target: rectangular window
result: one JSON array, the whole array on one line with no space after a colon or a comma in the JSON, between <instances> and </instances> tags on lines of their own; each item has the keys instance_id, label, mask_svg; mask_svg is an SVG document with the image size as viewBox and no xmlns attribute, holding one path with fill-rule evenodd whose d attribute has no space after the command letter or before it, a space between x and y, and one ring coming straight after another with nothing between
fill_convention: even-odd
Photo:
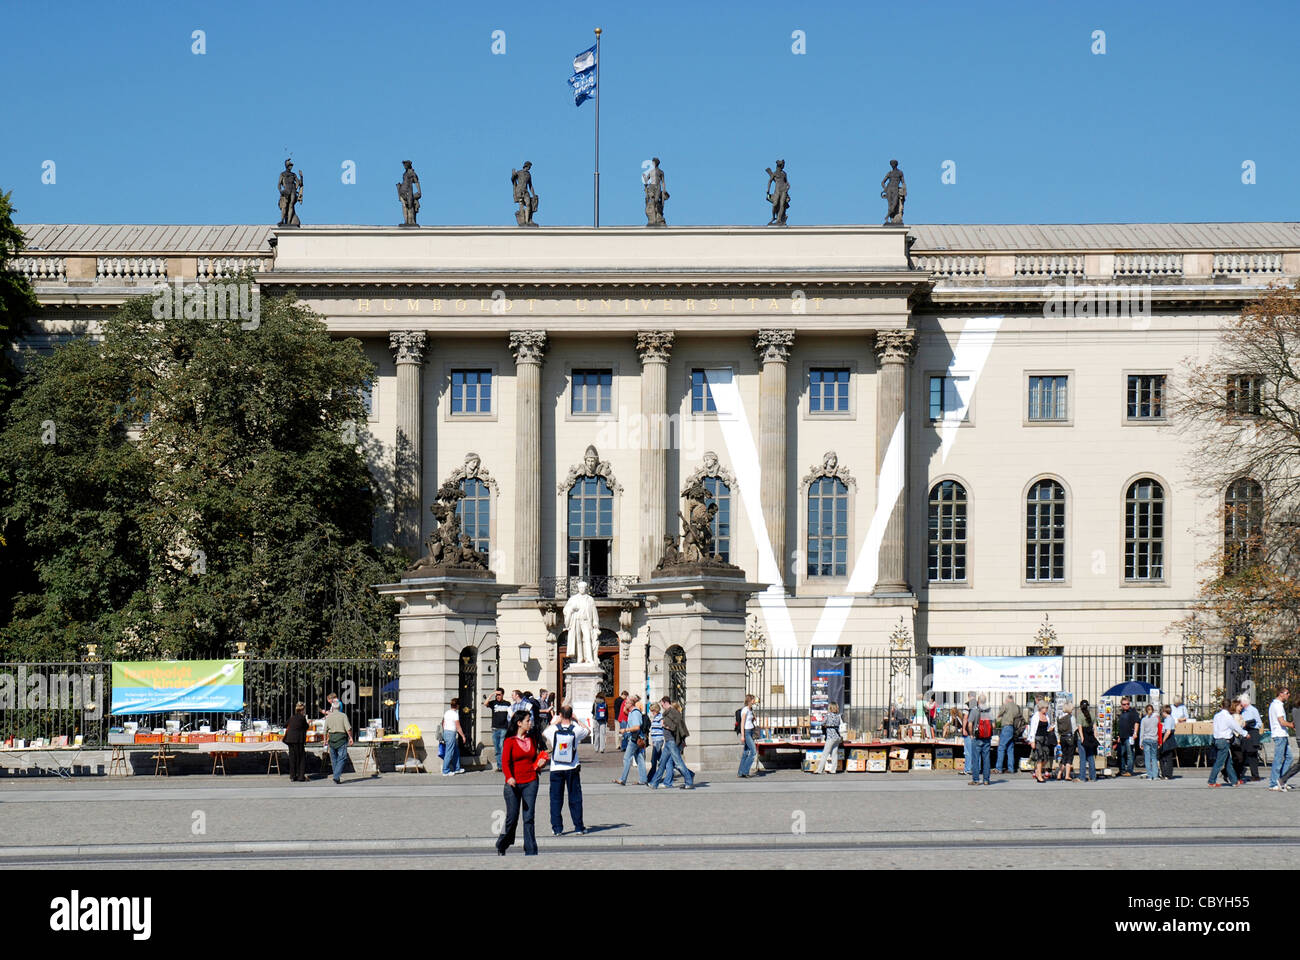
<instances>
[{"instance_id":1,"label":"rectangular window","mask_svg":"<svg viewBox=\"0 0 1300 960\"><path fill-rule=\"evenodd\" d=\"M1227 406L1229 413L1239 416L1256 416L1260 413L1263 384L1263 378L1255 375L1236 375L1228 377L1227 390Z\"/></svg>"},{"instance_id":2,"label":"rectangular window","mask_svg":"<svg viewBox=\"0 0 1300 960\"><path fill-rule=\"evenodd\" d=\"M953 421L965 421L969 419L968 401L962 397L968 392L969 376L949 376L945 375L929 377L929 417L932 422Z\"/></svg>"},{"instance_id":3,"label":"rectangular window","mask_svg":"<svg viewBox=\"0 0 1300 960\"><path fill-rule=\"evenodd\" d=\"M1067 409L1068 377L1063 376L1030 376L1029 381L1028 408L1028 421L1063 421L1068 418Z\"/></svg>"},{"instance_id":4,"label":"rectangular window","mask_svg":"<svg viewBox=\"0 0 1300 960\"><path fill-rule=\"evenodd\" d=\"M732 383L732 371L728 368L714 368L710 369L693 369L691 376L691 413L716 413L717 409L711 387L715 385Z\"/></svg>"},{"instance_id":5,"label":"rectangular window","mask_svg":"<svg viewBox=\"0 0 1300 960\"><path fill-rule=\"evenodd\" d=\"M1125 680L1130 681L1138 681L1150 684L1153 687L1163 690L1162 678L1163 648L1158 646L1125 646Z\"/></svg>"},{"instance_id":6,"label":"rectangular window","mask_svg":"<svg viewBox=\"0 0 1300 960\"><path fill-rule=\"evenodd\" d=\"M363 382L360 394L364 407L366 416L368 420L375 420L375 409L374 380L368 379Z\"/></svg>"},{"instance_id":7,"label":"rectangular window","mask_svg":"<svg viewBox=\"0 0 1300 960\"><path fill-rule=\"evenodd\" d=\"M812 368L809 372L809 412L814 414L849 412L849 386L850 370L846 368Z\"/></svg>"},{"instance_id":8,"label":"rectangular window","mask_svg":"<svg viewBox=\"0 0 1300 960\"><path fill-rule=\"evenodd\" d=\"M452 414L483 414L491 412L492 392L492 371L486 369L452 370L451 409Z\"/></svg>"},{"instance_id":9,"label":"rectangular window","mask_svg":"<svg viewBox=\"0 0 1300 960\"><path fill-rule=\"evenodd\" d=\"M613 373L612 369L597 369L579 370L575 369L572 373L571 413L581 415L595 415L612 412L612 393Z\"/></svg>"},{"instance_id":10,"label":"rectangular window","mask_svg":"<svg viewBox=\"0 0 1300 960\"><path fill-rule=\"evenodd\" d=\"M1134 374L1127 377L1127 420L1135 421L1163 420L1165 416L1164 402L1165 382L1165 374Z\"/></svg>"}]
</instances>

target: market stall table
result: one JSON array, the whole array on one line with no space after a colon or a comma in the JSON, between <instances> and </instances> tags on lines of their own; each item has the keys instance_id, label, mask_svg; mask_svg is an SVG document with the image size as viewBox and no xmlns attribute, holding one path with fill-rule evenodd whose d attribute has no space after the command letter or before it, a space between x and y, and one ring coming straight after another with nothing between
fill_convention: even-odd
<instances>
[{"instance_id":1,"label":"market stall table","mask_svg":"<svg viewBox=\"0 0 1300 960\"><path fill-rule=\"evenodd\" d=\"M219 769L222 774L226 775L225 759L241 753L268 753L268 762L267 773L275 772L280 774L279 755L288 752L288 746L282 741L244 742L235 742L223 741L192 744L201 753L213 755L213 765L212 772L215 776Z\"/></svg>"}]
</instances>

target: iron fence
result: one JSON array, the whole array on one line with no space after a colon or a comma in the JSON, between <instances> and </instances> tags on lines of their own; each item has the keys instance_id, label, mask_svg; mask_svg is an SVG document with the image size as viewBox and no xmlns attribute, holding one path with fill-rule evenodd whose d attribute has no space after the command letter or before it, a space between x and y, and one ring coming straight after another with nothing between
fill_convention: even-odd
<instances>
[{"instance_id":1,"label":"iron fence","mask_svg":"<svg viewBox=\"0 0 1300 960\"><path fill-rule=\"evenodd\" d=\"M1042 696L1050 700L1067 691L1075 704L1085 699L1096 704L1107 690L1123 681L1140 680L1160 690L1162 703L1181 698L1194 719L1210 719L1222 698L1249 692L1256 704L1267 704L1282 685L1300 691L1300 656L1202 651L1138 654L1133 649L1057 653L1023 649L966 651L965 655L998 657L1055 655L1063 657L1061 690L1030 691L1012 694L1026 707ZM936 690L933 686L932 656L907 653L828 658L844 664L844 692L841 712L848 729L863 732L877 730L892 705L901 704L909 717L914 713L917 699L928 702L932 694L939 709L961 706L971 692L989 695L992 705L1000 702L1005 690ZM746 660L747 692L758 697L758 717L763 728L784 733L808 727L814 658L807 654L761 654L750 652ZM1139 696L1132 699L1140 707L1148 698Z\"/></svg>"},{"instance_id":2,"label":"iron fence","mask_svg":"<svg viewBox=\"0 0 1300 960\"><path fill-rule=\"evenodd\" d=\"M108 730L134 720L143 731L164 726L167 720L178 722L181 730L195 730L207 723L214 731L224 729L227 720L241 720L247 730L255 720L281 726L291 717L298 702L305 703L308 720L319 718L327 693L337 693L354 728L365 727L371 719L379 719L387 730L399 726L398 659L381 657L368 659L302 660L244 660L244 709L235 713L180 711L145 714L112 714L112 663L103 662L0 663L0 743L9 738L53 742L66 736L70 745L81 735L85 747L103 746Z\"/></svg>"},{"instance_id":3,"label":"iron fence","mask_svg":"<svg viewBox=\"0 0 1300 960\"><path fill-rule=\"evenodd\" d=\"M539 593L542 597L560 600L568 599L577 589L577 584L581 581L587 582L589 595L599 598L620 597L631 597L627 587L639 581L637 576L590 576L542 577L539 581Z\"/></svg>"}]
</instances>

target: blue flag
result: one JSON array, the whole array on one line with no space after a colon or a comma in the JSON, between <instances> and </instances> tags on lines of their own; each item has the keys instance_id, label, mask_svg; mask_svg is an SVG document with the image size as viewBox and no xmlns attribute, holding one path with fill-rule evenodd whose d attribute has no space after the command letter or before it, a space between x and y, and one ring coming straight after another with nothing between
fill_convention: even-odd
<instances>
[{"instance_id":1,"label":"blue flag","mask_svg":"<svg viewBox=\"0 0 1300 960\"><path fill-rule=\"evenodd\" d=\"M596 45L592 47L578 54L574 59L574 75L569 78L569 82L573 89L575 100L575 106L579 106L596 92Z\"/></svg>"}]
</instances>

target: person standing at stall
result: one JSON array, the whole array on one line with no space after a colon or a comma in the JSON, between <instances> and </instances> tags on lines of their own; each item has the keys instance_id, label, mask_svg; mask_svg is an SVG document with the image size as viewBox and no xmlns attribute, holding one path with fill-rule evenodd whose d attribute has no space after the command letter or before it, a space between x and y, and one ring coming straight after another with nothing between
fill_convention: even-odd
<instances>
[{"instance_id":1,"label":"person standing at stall","mask_svg":"<svg viewBox=\"0 0 1300 960\"><path fill-rule=\"evenodd\" d=\"M1258 782L1261 778L1259 772L1259 752L1262 739L1262 718L1260 712L1252 703L1249 695L1244 693L1239 698L1242 705L1240 721L1249 734L1243 745L1244 764L1240 772L1244 775L1246 764L1251 767L1251 780Z\"/></svg>"},{"instance_id":2,"label":"person standing at stall","mask_svg":"<svg viewBox=\"0 0 1300 960\"><path fill-rule=\"evenodd\" d=\"M295 706L294 713L287 722L283 741L288 749L289 759L289 769L291 782L306 782L305 767L305 746L308 724L305 714L305 703L299 701Z\"/></svg>"},{"instance_id":3,"label":"person standing at stall","mask_svg":"<svg viewBox=\"0 0 1300 960\"><path fill-rule=\"evenodd\" d=\"M1021 714L1013 696L1007 695L998 715L997 722L999 729L999 745L994 771L1010 774L1014 772L1015 760L1015 721Z\"/></svg>"},{"instance_id":4,"label":"person standing at stall","mask_svg":"<svg viewBox=\"0 0 1300 960\"><path fill-rule=\"evenodd\" d=\"M343 712L339 701L335 699L333 709L325 720L324 729L332 766L333 779L336 784L340 784L343 770L348 758L348 749L353 743L353 739L350 721Z\"/></svg>"},{"instance_id":5,"label":"person standing at stall","mask_svg":"<svg viewBox=\"0 0 1300 960\"><path fill-rule=\"evenodd\" d=\"M1148 703L1140 723L1140 740L1143 753L1146 778L1152 780L1158 779L1157 764L1157 756L1159 745L1159 718L1155 713L1154 707Z\"/></svg>"},{"instance_id":6,"label":"person standing at stall","mask_svg":"<svg viewBox=\"0 0 1300 960\"><path fill-rule=\"evenodd\" d=\"M1160 735L1161 739L1159 749L1160 779L1173 780L1173 768L1176 756L1175 722L1173 718L1173 708L1167 704L1162 707L1160 726Z\"/></svg>"},{"instance_id":7,"label":"person standing at stall","mask_svg":"<svg viewBox=\"0 0 1300 960\"><path fill-rule=\"evenodd\" d=\"M832 774L837 773L838 763L838 752L842 739L842 721L840 716L838 703L830 703L824 722L824 747L815 767L811 772L815 774L825 773ZM749 733L748 742L752 744L752 729Z\"/></svg>"},{"instance_id":8,"label":"person standing at stall","mask_svg":"<svg viewBox=\"0 0 1300 960\"><path fill-rule=\"evenodd\" d=\"M1044 764L1051 762L1054 744L1050 743L1052 731L1045 701L1039 701L1037 710L1026 729L1026 739L1032 748L1032 759L1035 763L1034 778L1036 782L1043 783L1048 782L1044 776Z\"/></svg>"},{"instance_id":9,"label":"person standing at stall","mask_svg":"<svg viewBox=\"0 0 1300 960\"><path fill-rule=\"evenodd\" d=\"M524 853L530 857L538 854L535 832L535 813L538 784L538 770L545 762L530 735L532 721L530 711L524 710L512 714L503 749L502 771L505 779L504 796L506 807L506 820L496 844L497 853L503 857L515 840L516 832L522 813Z\"/></svg>"},{"instance_id":10,"label":"person standing at stall","mask_svg":"<svg viewBox=\"0 0 1300 960\"><path fill-rule=\"evenodd\" d=\"M979 694L966 719L966 730L972 749L966 762L967 771L972 777L970 785L978 785L982 773L984 786L991 784L990 773L991 741L993 726L993 714L987 703L987 695Z\"/></svg>"},{"instance_id":11,"label":"person standing at stall","mask_svg":"<svg viewBox=\"0 0 1300 960\"><path fill-rule=\"evenodd\" d=\"M1097 781L1095 760L1100 744L1096 737L1093 718L1091 714L1089 701L1085 700L1081 701L1076 719L1078 725L1077 740L1080 759L1080 779L1086 781Z\"/></svg>"},{"instance_id":12,"label":"person standing at stall","mask_svg":"<svg viewBox=\"0 0 1300 960\"><path fill-rule=\"evenodd\" d=\"M1117 723L1120 754L1120 776L1133 776L1135 772L1135 744L1140 724L1140 716L1132 706L1129 697L1122 697L1121 708Z\"/></svg>"},{"instance_id":13,"label":"person standing at stall","mask_svg":"<svg viewBox=\"0 0 1300 960\"><path fill-rule=\"evenodd\" d=\"M1056 779L1070 782L1073 778L1073 763L1077 742L1078 724L1073 712L1071 701L1065 701L1056 724L1057 742L1061 749L1060 767L1056 774Z\"/></svg>"}]
</instances>

